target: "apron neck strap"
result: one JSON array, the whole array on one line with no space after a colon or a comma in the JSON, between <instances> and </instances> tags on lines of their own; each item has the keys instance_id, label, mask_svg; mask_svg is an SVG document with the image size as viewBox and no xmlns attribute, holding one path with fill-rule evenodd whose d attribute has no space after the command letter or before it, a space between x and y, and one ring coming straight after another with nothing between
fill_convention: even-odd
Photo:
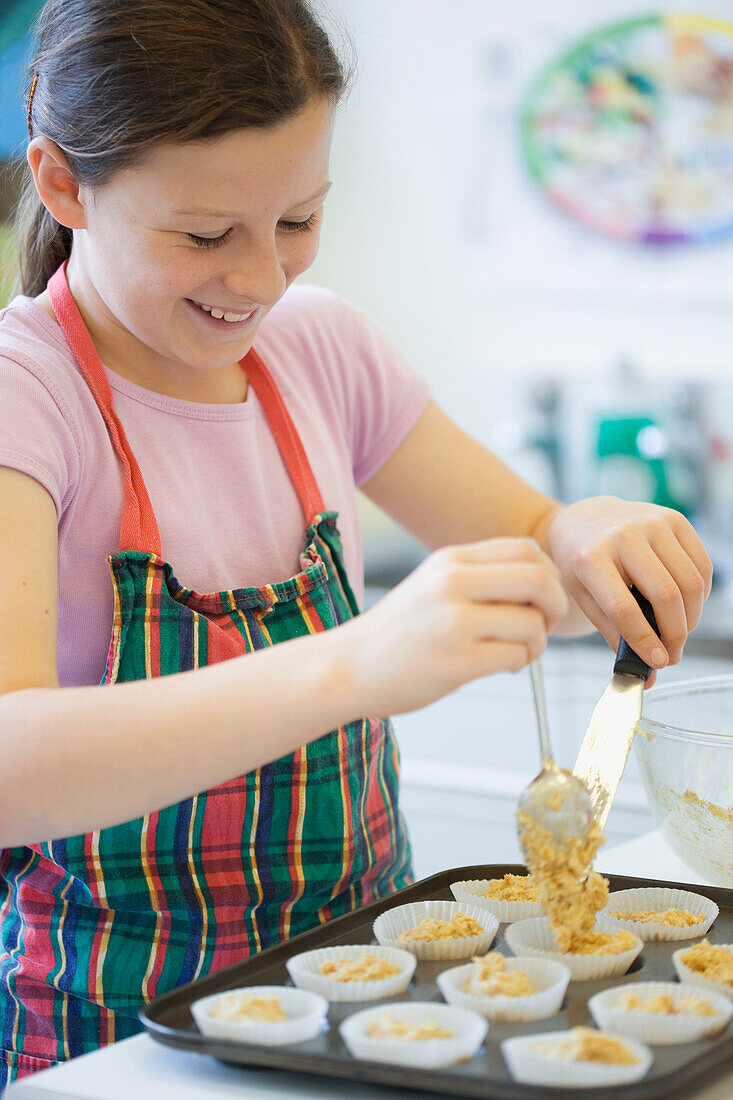
<instances>
[{"instance_id":1,"label":"apron neck strap","mask_svg":"<svg viewBox=\"0 0 733 1100\"><path fill-rule=\"evenodd\" d=\"M161 541L158 526L142 475L122 425L114 410L112 393L99 356L69 288L65 270L66 260L48 282L49 297L55 314L105 421L113 444L123 466L124 474L124 498L120 532L120 551L142 550L161 556Z\"/></svg>"},{"instance_id":2,"label":"apron neck strap","mask_svg":"<svg viewBox=\"0 0 733 1100\"><path fill-rule=\"evenodd\" d=\"M281 394L270 372L257 352L252 347L241 363L264 411L269 425L301 503L306 523L310 523L316 515L322 513L325 509L321 494L301 439L284 402Z\"/></svg>"},{"instance_id":3,"label":"apron neck strap","mask_svg":"<svg viewBox=\"0 0 733 1100\"><path fill-rule=\"evenodd\" d=\"M124 498L120 534L120 550L151 552L162 557L160 534L148 493L139 467L122 425L113 407L113 395L99 356L68 285L66 267L68 261L64 261L48 283L49 296L55 314L105 421L115 450L122 464L124 473ZM300 437L274 380L259 355L252 348L240 362L257 395L302 506L306 523L325 510L321 494Z\"/></svg>"}]
</instances>

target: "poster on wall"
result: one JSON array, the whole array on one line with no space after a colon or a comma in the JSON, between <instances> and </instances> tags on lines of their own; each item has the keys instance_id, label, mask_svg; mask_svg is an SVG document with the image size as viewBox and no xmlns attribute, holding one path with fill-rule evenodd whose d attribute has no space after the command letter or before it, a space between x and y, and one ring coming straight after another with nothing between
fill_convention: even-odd
<instances>
[{"instance_id":1,"label":"poster on wall","mask_svg":"<svg viewBox=\"0 0 733 1100\"><path fill-rule=\"evenodd\" d=\"M733 23L699 16L660 15L633 19L600 28L573 44L542 71L528 92L521 111L522 144L529 169L549 198L566 212L593 229L621 240L656 245L710 241L733 233Z\"/></svg>"}]
</instances>

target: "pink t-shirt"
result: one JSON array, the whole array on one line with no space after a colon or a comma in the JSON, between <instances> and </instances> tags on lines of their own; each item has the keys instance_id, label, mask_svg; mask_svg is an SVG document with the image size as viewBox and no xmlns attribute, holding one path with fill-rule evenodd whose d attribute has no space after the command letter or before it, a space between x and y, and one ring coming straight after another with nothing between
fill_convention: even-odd
<instances>
[{"instance_id":1,"label":"pink t-shirt","mask_svg":"<svg viewBox=\"0 0 733 1100\"><path fill-rule=\"evenodd\" d=\"M105 367L118 413L142 472L160 528L163 554L183 586L206 592L281 581L297 572L306 527L300 505L252 386L244 403L202 404L167 397L133 384ZM56 505L59 532L58 669L61 686L98 684L104 672L113 619L113 592L106 557L118 548L123 492L123 472L100 413L59 326L30 298L18 295L0 314L0 464L29 474L46 488ZM326 289L294 284L263 321L254 345L270 370L303 441L327 509L338 511L347 571L359 603L363 592L363 567L355 488L376 473L413 427L429 402L429 384L415 373L385 334L358 309Z\"/></svg>"}]
</instances>

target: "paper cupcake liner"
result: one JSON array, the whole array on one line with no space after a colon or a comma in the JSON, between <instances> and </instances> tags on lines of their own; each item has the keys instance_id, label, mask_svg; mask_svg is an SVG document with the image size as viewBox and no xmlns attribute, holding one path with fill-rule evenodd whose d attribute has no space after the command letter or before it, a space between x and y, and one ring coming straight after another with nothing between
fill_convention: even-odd
<instances>
[{"instance_id":1,"label":"paper cupcake liner","mask_svg":"<svg viewBox=\"0 0 733 1100\"><path fill-rule=\"evenodd\" d=\"M487 1020L475 1013L446 1004L405 1002L366 1009L349 1016L339 1027L340 1033L352 1056L359 1059L432 1069L447 1066L470 1059L478 1053L488 1028ZM387 1009L394 1017L409 1023L418 1023L431 1020L441 1027L454 1032L454 1037L450 1039L398 1040L375 1039L366 1034L366 1029L371 1020L381 1015Z\"/></svg>"},{"instance_id":2,"label":"paper cupcake liner","mask_svg":"<svg viewBox=\"0 0 733 1100\"><path fill-rule=\"evenodd\" d=\"M375 921L373 927L374 935L380 944L409 951L419 960L441 960L466 958L485 953L492 944L500 922L495 915L475 905L467 905L446 901L424 901L398 906L383 913ZM420 924L424 919L449 920L459 913L475 918L485 930L484 934L451 939L405 943L400 941L399 936Z\"/></svg>"},{"instance_id":3,"label":"paper cupcake liner","mask_svg":"<svg viewBox=\"0 0 733 1100\"><path fill-rule=\"evenodd\" d=\"M513 1079L524 1084L558 1087L564 1089L611 1086L631 1083L644 1077L653 1063L653 1054L647 1047L623 1035L609 1035L622 1041L639 1061L634 1065L615 1065L590 1062L580 1062L552 1057L538 1049L564 1038L571 1033L565 1031L541 1033L529 1036L519 1036L505 1040L500 1044L505 1061Z\"/></svg>"},{"instance_id":4,"label":"paper cupcake liner","mask_svg":"<svg viewBox=\"0 0 733 1100\"><path fill-rule=\"evenodd\" d=\"M603 918L613 922L616 926L633 932L645 942L685 940L701 937L706 934L719 913L719 908L713 901L697 893L666 887L650 887L623 890L611 893L606 906L602 913ZM705 915L705 919L700 923L683 927L676 927L653 922L647 923L611 917L610 912L663 911L671 908Z\"/></svg>"},{"instance_id":5,"label":"paper cupcake liner","mask_svg":"<svg viewBox=\"0 0 733 1100\"><path fill-rule=\"evenodd\" d=\"M454 897L459 903L476 905L487 910L497 916L500 922L509 923L542 915L542 910L539 902L508 902L481 896L493 880L466 880L451 884L450 888Z\"/></svg>"},{"instance_id":6,"label":"paper cupcake liner","mask_svg":"<svg viewBox=\"0 0 733 1100\"><path fill-rule=\"evenodd\" d=\"M643 948L643 942L636 936L634 946L625 952L612 955L589 955L560 952L547 918L533 918L510 925L505 932L506 941L515 955L544 958L559 962L570 970L572 980L587 980L607 978L624 975ZM598 931L615 932L619 930L603 917L599 917L594 928Z\"/></svg>"},{"instance_id":7,"label":"paper cupcake liner","mask_svg":"<svg viewBox=\"0 0 733 1100\"><path fill-rule=\"evenodd\" d=\"M404 992L409 985L417 964L417 958L408 951L396 948L361 944L353 946L340 946L309 951L294 956L286 961L286 968L295 986L321 994L331 1002L353 1002L377 1000ZM344 959L356 959L366 954L374 955L400 967L399 973L384 979L365 981L337 981L323 976L320 972L321 966L328 961Z\"/></svg>"},{"instance_id":8,"label":"paper cupcake liner","mask_svg":"<svg viewBox=\"0 0 733 1100\"><path fill-rule=\"evenodd\" d=\"M282 986L249 986L211 995L192 1003L190 1010L200 1031L207 1037L272 1046L303 1042L314 1038L323 1030L328 1010L328 1002L319 994ZM241 994L243 998L254 996L277 996L282 1009L289 1018L285 1021L268 1023L225 1020L211 1015L211 1009L216 1002L232 993Z\"/></svg>"},{"instance_id":9,"label":"paper cupcake liner","mask_svg":"<svg viewBox=\"0 0 733 1100\"><path fill-rule=\"evenodd\" d=\"M709 992L718 992L730 1000L733 1000L733 986L708 979L686 966L681 957L688 948L681 948L673 953L672 959L675 970L681 983L703 989ZM717 944L713 946L726 947L733 955L733 944Z\"/></svg>"},{"instance_id":10,"label":"paper cupcake liner","mask_svg":"<svg viewBox=\"0 0 733 1100\"><path fill-rule=\"evenodd\" d=\"M474 1011L495 1022L527 1022L551 1017L559 1012L571 976L568 967L550 960L526 957L522 958L506 958L505 965L507 972L522 970L537 989L537 993L520 996L495 995L491 996L481 996L464 991L462 987L473 971L474 964L468 964L445 971L437 976L436 982L441 993L448 1003Z\"/></svg>"},{"instance_id":11,"label":"paper cupcake liner","mask_svg":"<svg viewBox=\"0 0 733 1100\"><path fill-rule=\"evenodd\" d=\"M726 1027L733 1013L733 1004L721 994L699 991L693 992L689 986L671 982L640 982L622 985L600 992L588 1000L588 1007L599 1028L629 1035L647 1043L666 1045L693 1042L716 1034ZM642 1011L624 1009L617 1006L628 992L632 992L645 999L652 999L663 994L670 995L676 1007L684 999L694 995L708 1001L715 1010L715 1016L702 1016L691 1013L669 1016Z\"/></svg>"}]
</instances>

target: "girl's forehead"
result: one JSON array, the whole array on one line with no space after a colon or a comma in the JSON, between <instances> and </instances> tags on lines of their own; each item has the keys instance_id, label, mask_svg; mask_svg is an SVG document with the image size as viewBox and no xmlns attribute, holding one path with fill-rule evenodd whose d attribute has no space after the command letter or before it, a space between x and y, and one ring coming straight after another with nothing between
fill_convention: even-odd
<instances>
[{"instance_id":1,"label":"girl's forehead","mask_svg":"<svg viewBox=\"0 0 733 1100\"><path fill-rule=\"evenodd\" d=\"M121 192L144 203L148 200L158 210L163 205L172 211L240 211L250 202L271 201L276 204L298 205L308 201L326 185L333 124L333 108L320 101L306 107L299 113L271 127L237 130L212 139L162 144L153 148L141 164L122 173Z\"/></svg>"}]
</instances>

